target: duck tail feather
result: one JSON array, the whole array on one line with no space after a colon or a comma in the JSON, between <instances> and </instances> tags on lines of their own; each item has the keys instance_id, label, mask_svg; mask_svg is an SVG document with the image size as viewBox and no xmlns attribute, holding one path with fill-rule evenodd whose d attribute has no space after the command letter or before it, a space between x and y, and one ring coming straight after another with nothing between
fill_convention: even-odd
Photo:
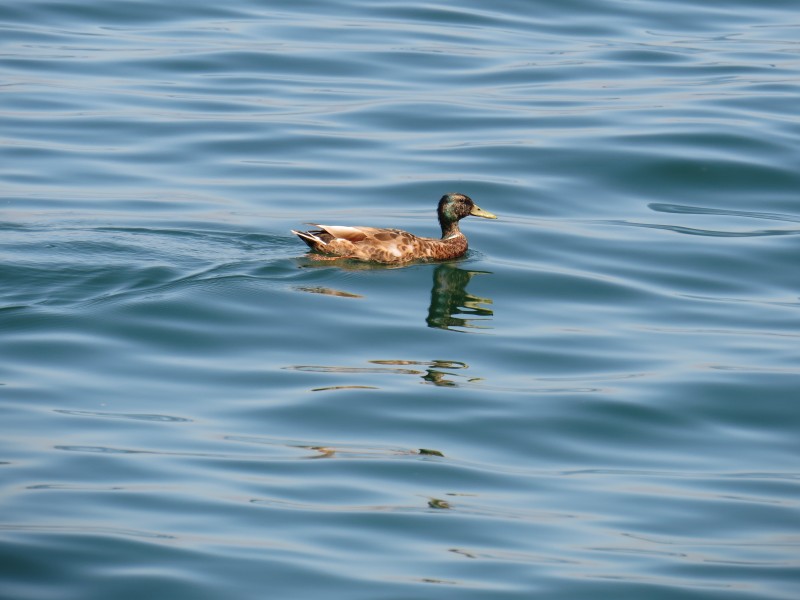
<instances>
[{"instance_id":1,"label":"duck tail feather","mask_svg":"<svg viewBox=\"0 0 800 600\"><path fill-rule=\"evenodd\" d=\"M292 230L290 231L296 235L310 247L312 248L320 246L325 246L326 242L309 231L305 232L301 231Z\"/></svg>"}]
</instances>

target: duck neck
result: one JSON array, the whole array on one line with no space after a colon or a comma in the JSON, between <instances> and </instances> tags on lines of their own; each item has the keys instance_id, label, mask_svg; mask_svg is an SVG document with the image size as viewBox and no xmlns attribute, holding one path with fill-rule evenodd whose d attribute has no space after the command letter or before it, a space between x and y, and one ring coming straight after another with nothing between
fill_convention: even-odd
<instances>
[{"instance_id":1,"label":"duck neck","mask_svg":"<svg viewBox=\"0 0 800 600\"><path fill-rule=\"evenodd\" d=\"M439 220L442 232L442 239L446 239L460 234L461 233L459 228L458 221L451 221L440 216Z\"/></svg>"}]
</instances>

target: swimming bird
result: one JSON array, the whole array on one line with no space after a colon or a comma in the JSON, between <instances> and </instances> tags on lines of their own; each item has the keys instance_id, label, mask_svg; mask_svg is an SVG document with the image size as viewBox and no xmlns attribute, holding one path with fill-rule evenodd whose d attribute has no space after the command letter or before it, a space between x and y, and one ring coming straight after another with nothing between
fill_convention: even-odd
<instances>
[{"instance_id":1,"label":"swimming bird","mask_svg":"<svg viewBox=\"0 0 800 600\"><path fill-rule=\"evenodd\" d=\"M415 260L448 260L464 255L468 248L468 241L457 225L461 219L470 215L496 220L495 215L478 207L467 195L456 193L447 193L439 200L437 212L442 234L441 239L420 237L399 229L352 226L331 226L312 223L317 229L306 231L291 230L312 249L327 256L317 258L321 260L343 258L391 264L403 263Z\"/></svg>"}]
</instances>

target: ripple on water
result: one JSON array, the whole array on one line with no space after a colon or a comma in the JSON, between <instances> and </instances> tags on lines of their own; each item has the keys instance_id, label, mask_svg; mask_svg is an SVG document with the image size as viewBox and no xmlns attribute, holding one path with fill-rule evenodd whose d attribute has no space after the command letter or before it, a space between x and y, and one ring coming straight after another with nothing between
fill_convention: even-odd
<instances>
[{"instance_id":1,"label":"ripple on water","mask_svg":"<svg viewBox=\"0 0 800 600\"><path fill-rule=\"evenodd\" d=\"M333 598L687 598L794 599L798 585L797 307L798 70L796 2L561 2L460 5L290 2L201 5L187 0L98 3L33 1L0 5L5 74L1 114L0 349L3 595L16 598L293 598L324 594ZM459 261L392 268L312 261L289 230L309 220L394 227L436 236L435 200L447 191L463 191L501 218L490 227L464 220L471 251Z\"/></svg>"}]
</instances>

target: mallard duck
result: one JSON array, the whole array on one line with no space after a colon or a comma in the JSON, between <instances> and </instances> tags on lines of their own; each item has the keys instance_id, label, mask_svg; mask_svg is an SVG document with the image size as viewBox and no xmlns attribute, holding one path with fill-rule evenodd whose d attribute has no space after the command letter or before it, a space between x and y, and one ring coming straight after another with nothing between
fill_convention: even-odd
<instances>
[{"instance_id":1,"label":"mallard duck","mask_svg":"<svg viewBox=\"0 0 800 600\"><path fill-rule=\"evenodd\" d=\"M458 193L448 193L439 200L437 211L442 233L441 239L419 237L403 230L356 226L333 226L313 224L317 229L306 231L292 231L312 249L326 255L323 259L344 258L383 263L401 263L417 260L447 260L462 256L468 249L467 239L459 229L458 220L470 215L496 220L495 215L478 207L468 196Z\"/></svg>"}]
</instances>

